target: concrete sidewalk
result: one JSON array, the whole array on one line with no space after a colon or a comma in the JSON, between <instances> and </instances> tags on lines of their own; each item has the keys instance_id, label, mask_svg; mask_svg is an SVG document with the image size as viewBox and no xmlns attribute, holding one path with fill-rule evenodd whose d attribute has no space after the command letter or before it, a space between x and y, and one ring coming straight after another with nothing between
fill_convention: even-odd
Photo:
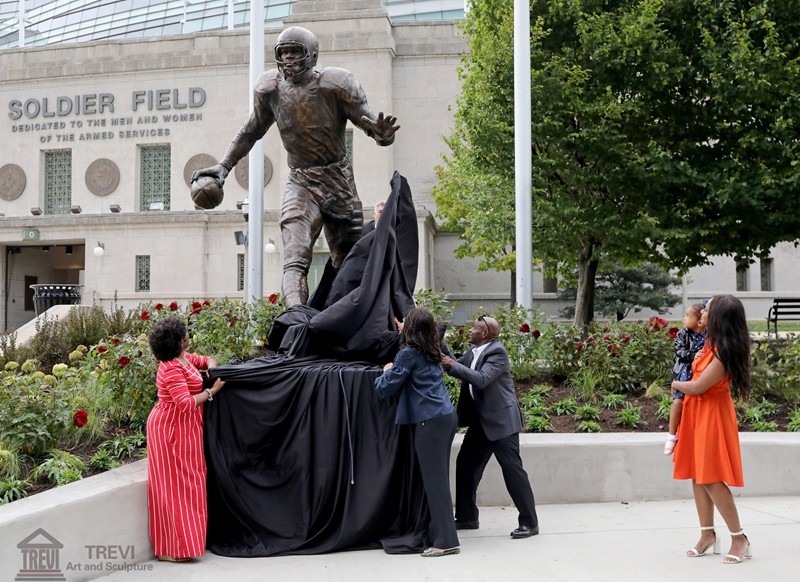
<instances>
[{"instance_id":1,"label":"concrete sidewalk","mask_svg":"<svg viewBox=\"0 0 800 582\"><path fill-rule=\"evenodd\" d=\"M153 561L136 565L147 570L113 573L99 579L121 581L160 580L202 582L228 579L239 582L272 580L296 582L354 582L378 580L382 582L432 580L439 582L452 581L594 581L723 581L727 582L761 580L773 582L796 579L799 564L797 554L800 537L800 497L738 497L737 503L744 528L751 541L754 558L736 566L721 564L721 555L690 559L682 554L698 540L699 533L693 500L688 499L650 502L540 505L538 509L541 531L539 536L523 540L510 540L509 533L516 525L516 509L492 507L481 509L481 529L460 532L462 554L438 558L422 558L417 555L389 555L379 550L305 556L247 559L231 559L208 554L191 562L177 564ZM727 553L730 539L721 519L716 517L722 552Z\"/></svg>"}]
</instances>

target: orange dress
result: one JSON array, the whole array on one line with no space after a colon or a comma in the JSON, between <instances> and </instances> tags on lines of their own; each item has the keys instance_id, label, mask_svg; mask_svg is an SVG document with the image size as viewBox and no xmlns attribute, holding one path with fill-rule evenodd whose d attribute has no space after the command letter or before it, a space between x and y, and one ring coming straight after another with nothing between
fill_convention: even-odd
<instances>
[{"instance_id":1,"label":"orange dress","mask_svg":"<svg viewBox=\"0 0 800 582\"><path fill-rule=\"evenodd\" d=\"M673 457L674 464L673 479L693 479L699 484L707 484L723 482L730 486L740 487L744 485L740 449L737 418L729 386L729 379L726 375L703 394L698 396L685 395L678 433L678 439ZM693 382L702 376L703 372L714 359L714 355L708 347L704 347L699 358L693 362Z\"/></svg>"}]
</instances>

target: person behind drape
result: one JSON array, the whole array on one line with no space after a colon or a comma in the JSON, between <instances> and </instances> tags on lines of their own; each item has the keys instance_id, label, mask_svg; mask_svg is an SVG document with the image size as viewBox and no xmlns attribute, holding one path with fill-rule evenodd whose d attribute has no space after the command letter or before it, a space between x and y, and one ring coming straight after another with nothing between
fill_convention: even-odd
<instances>
[{"instance_id":1,"label":"person behind drape","mask_svg":"<svg viewBox=\"0 0 800 582\"><path fill-rule=\"evenodd\" d=\"M184 561L205 553L207 521L206 486L206 467L203 449L203 404L212 401L225 382L218 378L211 388L203 388L203 381L200 371L218 366L214 358L188 353L189 337L186 326L178 317L168 317L158 321L148 336L151 349L159 364L156 380L158 400L147 419L148 486L149 529L155 555L165 561Z\"/></svg>"},{"instance_id":2,"label":"person behind drape","mask_svg":"<svg viewBox=\"0 0 800 582\"><path fill-rule=\"evenodd\" d=\"M732 536L730 551L723 559L724 564L737 564L750 557L750 543L742 529L734 499L729 487L740 487L744 486L737 419L732 397L747 398L751 382L749 365L750 341L744 309L741 301L730 295L716 295L709 301L701 317L701 323L706 325L706 343L699 356L693 363L693 377L691 381L672 381L672 392L679 390L686 394L674 457L674 479L692 479L694 499L702 533L697 544L686 552L687 557L704 556L710 548L715 554L719 554L719 542L714 529L714 507L720 513Z\"/></svg>"},{"instance_id":3,"label":"person behind drape","mask_svg":"<svg viewBox=\"0 0 800 582\"><path fill-rule=\"evenodd\" d=\"M430 513L429 536L433 544L422 552L422 557L436 557L459 553L459 542L452 514L452 501L449 484L449 458L457 422L455 412L444 384L436 322L428 310L413 307L405 316L401 326L404 347L397 354L392 362L386 364L382 375L376 379L375 388L382 399L399 395L396 424L412 425L414 445Z\"/></svg>"}]
</instances>

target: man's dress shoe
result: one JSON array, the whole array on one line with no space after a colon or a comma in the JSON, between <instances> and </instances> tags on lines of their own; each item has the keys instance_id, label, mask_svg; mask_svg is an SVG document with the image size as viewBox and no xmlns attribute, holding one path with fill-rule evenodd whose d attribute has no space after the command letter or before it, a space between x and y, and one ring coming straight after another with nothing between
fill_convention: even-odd
<instances>
[{"instance_id":1,"label":"man's dress shoe","mask_svg":"<svg viewBox=\"0 0 800 582\"><path fill-rule=\"evenodd\" d=\"M511 537L515 539L521 539L531 537L539 534L539 530L538 526L531 528L525 526L521 526L511 532Z\"/></svg>"}]
</instances>

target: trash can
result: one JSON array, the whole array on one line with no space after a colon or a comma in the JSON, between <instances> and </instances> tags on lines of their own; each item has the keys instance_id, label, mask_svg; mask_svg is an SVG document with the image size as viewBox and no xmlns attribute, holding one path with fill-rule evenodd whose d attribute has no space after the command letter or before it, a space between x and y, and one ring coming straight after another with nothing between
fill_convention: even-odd
<instances>
[{"instance_id":1,"label":"trash can","mask_svg":"<svg viewBox=\"0 0 800 582\"><path fill-rule=\"evenodd\" d=\"M29 286L34 292L33 298L36 316L39 316L55 305L77 305L81 303L83 285L73 284L35 284Z\"/></svg>"}]
</instances>

